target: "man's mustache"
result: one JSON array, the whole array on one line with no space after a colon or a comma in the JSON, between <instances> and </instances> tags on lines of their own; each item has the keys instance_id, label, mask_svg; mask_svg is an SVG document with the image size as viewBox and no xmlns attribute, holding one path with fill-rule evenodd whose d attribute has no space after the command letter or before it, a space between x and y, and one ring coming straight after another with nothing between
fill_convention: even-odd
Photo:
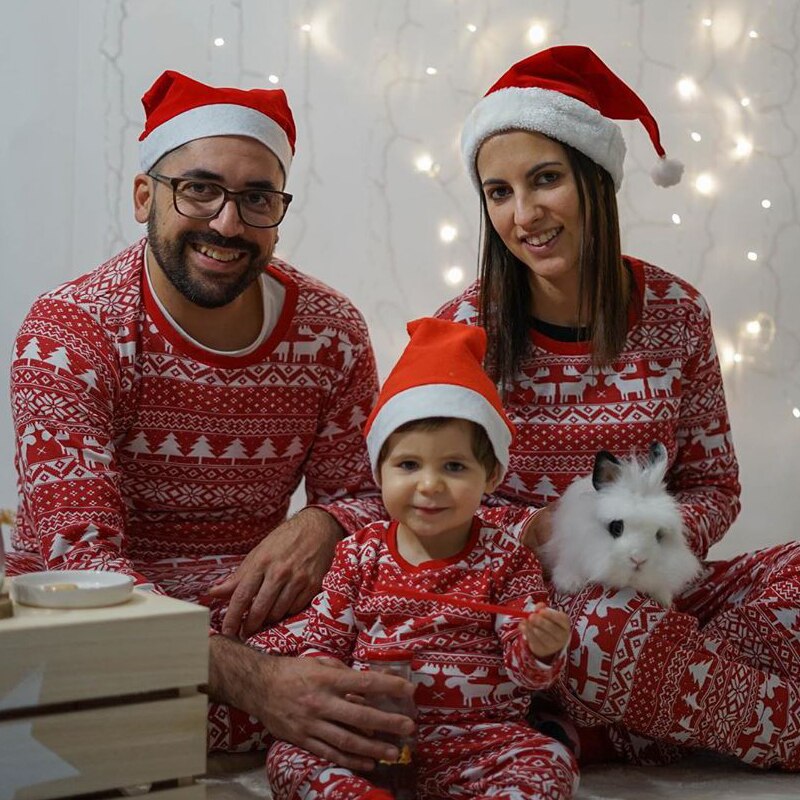
<instances>
[{"instance_id":1,"label":"man's mustache","mask_svg":"<svg viewBox=\"0 0 800 800\"><path fill-rule=\"evenodd\" d=\"M258 255L260 251L257 245L240 237L224 237L214 232L192 232L186 233L183 237L184 243L197 244L203 244L212 247L226 248L245 251L254 257Z\"/></svg>"}]
</instances>

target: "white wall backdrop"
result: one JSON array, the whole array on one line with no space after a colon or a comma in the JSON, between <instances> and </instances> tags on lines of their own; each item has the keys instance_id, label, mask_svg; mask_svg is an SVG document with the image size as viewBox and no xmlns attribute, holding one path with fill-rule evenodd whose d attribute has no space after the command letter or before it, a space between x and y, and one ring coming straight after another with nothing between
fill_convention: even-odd
<instances>
[{"instance_id":1,"label":"white wall backdrop","mask_svg":"<svg viewBox=\"0 0 800 800\"><path fill-rule=\"evenodd\" d=\"M174 68L207 82L245 87L268 86L271 75L287 91L298 125L298 151L287 189L297 196L281 229L279 255L348 294L365 313L384 375L405 342L404 321L431 312L476 274L479 203L462 170L456 145L461 123L472 104L511 63L546 45L587 43L642 95L659 121L667 150L688 165L682 185L663 191L648 180L655 153L639 124L623 123L629 151L620 201L625 251L655 262L698 285L710 303L721 353L744 489L742 516L715 555L793 539L800 515L800 220L800 157L800 5L797 0L230 0L3 0L0 33L0 97L2 101L0 228L3 267L0 312L0 506L15 504L12 433L8 403L8 367L14 335L34 295L94 267L143 233L132 219L131 180L137 170L137 139L142 124L141 95L163 69ZM457 229L451 242L441 238L443 224Z\"/></svg>"}]
</instances>

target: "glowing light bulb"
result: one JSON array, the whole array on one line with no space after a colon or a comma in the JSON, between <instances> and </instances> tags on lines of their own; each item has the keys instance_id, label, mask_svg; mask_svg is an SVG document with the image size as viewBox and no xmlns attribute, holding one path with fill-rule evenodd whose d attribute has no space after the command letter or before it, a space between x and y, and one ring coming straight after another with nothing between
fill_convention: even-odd
<instances>
[{"instance_id":1,"label":"glowing light bulb","mask_svg":"<svg viewBox=\"0 0 800 800\"><path fill-rule=\"evenodd\" d=\"M450 285L453 286L460 284L464 278L464 270L459 266L452 266L445 271L444 276L445 281Z\"/></svg>"},{"instance_id":2,"label":"glowing light bulb","mask_svg":"<svg viewBox=\"0 0 800 800\"><path fill-rule=\"evenodd\" d=\"M466 29L471 33L475 33L477 30L477 26L471 23L466 25Z\"/></svg>"},{"instance_id":3,"label":"glowing light bulb","mask_svg":"<svg viewBox=\"0 0 800 800\"><path fill-rule=\"evenodd\" d=\"M760 321L757 319L746 322L745 329L748 334L754 337L761 333L762 327Z\"/></svg>"},{"instance_id":4,"label":"glowing light bulb","mask_svg":"<svg viewBox=\"0 0 800 800\"><path fill-rule=\"evenodd\" d=\"M771 201L768 199L763 199L761 202L761 206L765 209L769 209L771 206Z\"/></svg>"},{"instance_id":5,"label":"glowing light bulb","mask_svg":"<svg viewBox=\"0 0 800 800\"><path fill-rule=\"evenodd\" d=\"M306 23L302 25L301 26L301 30L305 32L309 32L312 30L312 26L310 24Z\"/></svg>"},{"instance_id":6,"label":"glowing light bulb","mask_svg":"<svg viewBox=\"0 0 800 800\"><path fill-rule=\"evenodd\" d=\"M439 235L442 242L450 243L456 239L458 232L456 227L451 224L447 223L440 226Z\"/></svg>"},{"instance_id":7,"label":"glowing light bulb","mask_svg":"<svg viewBox=\"0 0 800 800\"><path fill-rule=\"evenodd\" d=\"M684 77L679 80L677 86L678 91L681 97L686 100L692 99L697 93L698 89L697 85L693 79L689 77Z\"/></svg>"},{"instance_id":8,"label":"glowing light bulb","mask_svg":"<svg viewBox=\"0 0 800 800\"><path fill-rule=\"evenodd\" d=\"M535 45L540 45L546 40L546 29L541 24L537 23L531 26L528 31L528 38L531 43Z\"/></svg>"},{"instance_id":9,"label":"glowing light bulb","mask_svg":"<svg viewBox=\"0 0 800 800\"><path fill-rule=\"evenodd\" d=\"M734 152L734 156L740 159L750 156L753 150L753 145L752 141L743 136L737 138Z\"/></svg>"},{"instance_id":10,"label":"glowing light bulb","mask_svg":"<svg viewBox=\"0 0 800 800\"><path fill-rule=\"evenodd\" d=\"M759 36L758 32L754 30L750 30L748 36L749 34L749 38L753 39L757 39Z\"/></svg>"},{"instance_id":11,"label":"glowing light bulb","mask_svg":"<svg viewBox=\"0 0 800 800\"><path fill-rule=\"evenodd\" d=\"M272 74L268 76L268 81L273 84L277 84L279 81L279 77L276 75Z\"/></svg>"},{"instance_id":12,"label":"glowing light bulb","mask_svg":"<svg viewBox=\"0 0 800 800\"><path fill-rule=\"evenodd\" d=\"M431 169L433 164L433 160L431 156L427 154L422 154L416 158L415 163L416 169L421 172L427 172Z\"/></svg>"},{"instance_id":13,"label":"glowing light bulb","mask_svg":"<svg viewBox=\"0 0 800 800\"><path fill-rule=\"evenodd\" d=\"M224 46L225 42L224 38L220 37L218 37L214 39L214 45L218 47Z\"/></svg>"},{"instance_id":14,"label":"glowing light bulb","mask_svg":"<svg viewBox=\"0 0 800 800\"><path fill-rule=\"evenodd\" d=\"M703 18L702 20L702 24L703 26L708 28L712 26L713 22L711 18Z\"/></svg>"},{"instance_id":15,"label":"glowing light bulb","mask_svg":"<svg viewBox=\"0 0 800 800\"><path fill-rule=\"evenodd\" d=\"M695 179L695 188L700 194L707 195L712 194L715 188L715 182L713 176L708 173L702 173Z\"/></svg>"},{"instance_id":16,"label":"glowing light bulb","mask_svg":"<svg viewBox=\"0 0 800 800\"><path fill-rule=\"evenodd\" d=\"M735 361L735 357L736 353L733 347L728 345L722 347L720 353L722 365L724 367L730 367Z\"/></svg>"},{"instance_id":17,"label":"glowing light bulb","mask_svg":"<svg viewBox=\"0 0 800 800\"><path fill-rule=\"evenodd\" d=\"M800 419L800 408L796 407L795 406L792 410L793 415L796 419Z\"/></svg>"},{"instance_id":18,"label":"glowing light bulb","mask_svg":"<svg viewBox=\"0 0 800 800\"><path fill-rule=\"evenodd\" d=\"M690 135L693 141L695 142L699 142L702 140L702 136L699 132L693 131Z\"/></svg>"},{"instance_id":19,"label":"glowing light bulb","mask_svg":"<svg viewBox=\"0 0 800 800\"><path fill-rule=\"evenodd\" d=\"M432 76L437 74L438 70L434 67L432 66L428 66L425 71L428 75Z\"/></svg>"},{"instance_id":20,"label":"glowing light bulb","mask_svg":"<svg viewBox=\"0 0 800 800\"><path fill-rule=\"evenodd\" d=\"M758 260L758 255L757 253L753 251L749 251L747 254L748 261L749 260L754 262Z\"/></svg>"},{"instance_id":21,"label":"glowing light bulb","mask_svg":"<svg viewBox=\"0 0 800 800\"><path fill-rule=\"evenodd\" d=\"M745 97L741 98L740 103L742 107L747 107L750 105L751 101L749 97Z\"/></svg>"},{"instance_id":22,"label":"glowing light bulb","mask_svg":"<svg viewBox=\"0 0 800 800\"><path fill-rule=\"evenodd\" d=\"M681 223L681 218L679 214L675 213L673 213L671 217L672 222L676 225L680 225Z\"/></svg>"},{"instance_id":23,"label":"glowing light bulb","mask_svg":"<svg viewBox=\"0 0 800 800\"><path fill-rule=\"evenodd\" d=\"M738 364L742 362L743 358L742 354L738 352L734 352L733 355L733 362Z\"/></svg>"}]
</instances>

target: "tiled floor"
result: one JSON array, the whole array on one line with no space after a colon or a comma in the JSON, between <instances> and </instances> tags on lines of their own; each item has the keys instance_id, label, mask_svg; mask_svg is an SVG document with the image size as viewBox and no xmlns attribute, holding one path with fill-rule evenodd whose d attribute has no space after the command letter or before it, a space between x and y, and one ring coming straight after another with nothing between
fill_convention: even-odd
<instances>
[{"instance_id":1,"label":"tiled floor","mask_svg":"<svg viewBox=\"0 0 800 800\"><path fill-rule=\"evenodd\" d=\"M758 772L720 759L697 756L667 767L651 768L623 767L595 767L585 770L575 800L659 800L663 798L674 798L682 800L800 800L800 775ZM208 800L262 800L269 797L261 759L230 757L211 757L209 764L209 775L204 781L207 785Z\"/></svg>"}]
</instances>

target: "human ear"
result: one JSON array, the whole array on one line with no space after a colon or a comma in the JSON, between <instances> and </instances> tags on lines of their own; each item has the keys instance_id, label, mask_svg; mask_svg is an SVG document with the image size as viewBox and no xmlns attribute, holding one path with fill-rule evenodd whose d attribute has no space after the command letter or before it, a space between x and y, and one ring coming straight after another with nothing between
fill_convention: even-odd
<instances>
[{"instance_id":1,"label":"human ear","mask_svg":"<svg viewBox=\"0 0 800 800\"><path fill-rule=\"evenodd\" d=\"M142 223L147 223L150 215L150 212L153 201L154 183L146 174L142 173L134 177L133 190L134 215L137 222Z\"/></svg>"},{"instance_id":2,"label":"human ear","mask_svg":"<svg viewBox=\"0 0 800 800\"><path fill-rule=\"evenodd\" d=\"M501 482L501 470L499 464L496 463L491 473L487 476L485 494L489 494L493 492Z\"/></svg>"}]
</instances>

